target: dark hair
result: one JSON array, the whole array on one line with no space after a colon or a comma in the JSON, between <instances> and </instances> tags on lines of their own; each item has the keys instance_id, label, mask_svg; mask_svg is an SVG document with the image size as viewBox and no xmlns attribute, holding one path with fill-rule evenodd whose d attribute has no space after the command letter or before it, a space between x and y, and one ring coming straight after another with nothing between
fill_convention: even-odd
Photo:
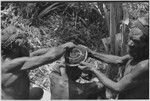
<instances>
[{"instance_id":1,"label":"dark hair","mask_svg":"<svg viewBox=\"0 0 150 101\"><path fill-rule=\"evenodd\" d=\"M144 34L140 37L141 41L145 43L146 44L144 48L143 57L145 57L147 60L149 57L149 33L145 34ZM147 25L147 27L148 27L148 26ZM148 29L149 31L149 28Z\"/></svg>"},{"instance_id":2,"label":"dark hair","mask_svg":"<svg viewBox=\"0 0 150 101\"><path fill-rule=\"evenodd\" d=\"M143 34L140 39L142 39L140 40L144 42L148 45L146 46L149 46L149 35L147 34Z\"/></svg>"},{"instance_id":3,"label":"dark hair","mask_svg":"<svg viewBox=\"0 0 150 101\"><path fill-rule=\"evenodd\" d=\"M17 40L6 46L1 45L1 47L2 53L0 53L4 56L8 56L12 54L14 54L16 48L17 49L25 47L29 47L27 43L26 44L26 40L21 39L17 39ZM19 41L18 42L18 40L19 40ZM20 53L20 55L21 55L21 54Z\"/></svg>"},{"instance_id":4,"label":"dark hair","mask_svg":"<svg viewBox=\"0 0 150 101\"><path fill-rule=\"evenodd\" d=\"M1 36L2 34L1 43L1 47L2 53L1 53L4 57L4 55L6 56L12 54L14 53L12 52L16 52L13 50L19 47L23 47L28 46L27 43L27 34L23 31L20 29L16 27L11 25L12 26L9 26L2 31Z\"/></svg>"},{"instance_id":5,"label":"dark hair","mask_svg":"<svg viewBox=\"0 0 150 101\"><path fill-rule=\"evenodd\" d=\"M18 47L17 46L14 42L9 45L10 46L5 47L1 46L1 50L2 50L1 54L4 56L7 56L14 53L13 52L14 47Z\"/></svg>"}]
</instances>

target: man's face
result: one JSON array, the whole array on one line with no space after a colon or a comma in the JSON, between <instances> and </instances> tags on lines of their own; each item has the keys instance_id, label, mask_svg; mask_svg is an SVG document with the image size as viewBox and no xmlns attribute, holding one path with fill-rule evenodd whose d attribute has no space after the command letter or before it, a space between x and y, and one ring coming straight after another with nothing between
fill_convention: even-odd
<instances>
[{"instance_id":1,"label":"man's face","mask_svg":"<svg viewBox=\"0 0 150 101\"><path fill-rule=\"evenodd\" d=\"M143 34L141 30L137 28L132 28L129 34L129 37L127 49L128 53L133 57L135 57L140 53L138 52L143 52L143 48L145 47L146 43L140 39L142 38L141 37Z\"/></svg>"}]
</instances>

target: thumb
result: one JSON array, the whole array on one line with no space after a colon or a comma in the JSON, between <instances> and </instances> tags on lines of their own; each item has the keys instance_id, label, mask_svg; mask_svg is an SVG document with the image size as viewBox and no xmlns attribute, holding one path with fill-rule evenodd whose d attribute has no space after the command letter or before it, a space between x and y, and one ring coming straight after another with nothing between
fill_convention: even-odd
<instances>
[{"instance_id":1,"label":"thumb","mask_svg":"<svg viewBox=\"0 0 150 101\"><path fill-rule=\"evenodd\" d=\"M87 63L83 61L79 64L83 65L87 65Z\"/></svg>"}]
</instances>

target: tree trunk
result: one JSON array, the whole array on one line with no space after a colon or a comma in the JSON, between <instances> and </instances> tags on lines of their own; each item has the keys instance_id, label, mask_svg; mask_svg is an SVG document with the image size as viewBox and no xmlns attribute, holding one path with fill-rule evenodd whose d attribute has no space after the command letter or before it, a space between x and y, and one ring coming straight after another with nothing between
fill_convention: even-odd
<instances>
[{"instance_id":1,"label":"tree trunk","mask_svg":"<svg viewBox=\"0 0 150 101\"><path fill-rule=\"evenodd\" d=\"M122 8L122 4L120 2L116 2L118 3L115 3L115 15L116 29L116 34L115 47L115 55L120 55L121 53L121 49L120 40L121 42L120 31L121 31L120 28L120 23L121 25L120 21L121 22L123 18L123 13L121 12L123 12Z\"/></svg>"},{"instance_id":2,"label":"tree trunk","mask_svg":"<svg viewBox=\"0 0 150 101\"><path fill-rule=\"evenodd\" d=\"M115 3L113 2L114 3L110 3L110 48L111 46L110 52L111 54L115 54L115 41L116 27L116 19L115 21L116 16L115 7Z\"/></svg>"},{"instance_id":3,"label":"tree trunk","mask_svg":"<svg viewBox=\"0 0 150 101\"><path fill-rule=\"evenodd\" d=\"M110 3L110 31L109 29L110 33L110 48L111 46L110 51L111 53L110 54L118 55L119 47L118 48L119 44L119 41L118 41L120 37L119 36L120 28L119 30L122 13L121 12L120 3L112 2L114 3ZM118 72L118 68L114 68L118 66L114 65L110 65L110 70L108 76L109 74L109 78L112 78L110 79L115 80L117 76ZM117 94L116 94L110 90L108 89L106 89L106 96L109 98L116 98Z\"/></svg>"}]
</instances>

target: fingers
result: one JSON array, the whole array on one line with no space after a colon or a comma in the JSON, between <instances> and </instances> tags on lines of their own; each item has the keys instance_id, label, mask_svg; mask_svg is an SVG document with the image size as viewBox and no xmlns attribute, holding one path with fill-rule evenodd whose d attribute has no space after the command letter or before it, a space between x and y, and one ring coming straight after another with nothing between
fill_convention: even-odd
<instances>
[{"instance_id":1,"label":"fingers","mask_svg":"<svg viewBox=\"0 0 150 101\"><path fill-rule=\"evenodd\" d=\"M91 64L83 61L83 62L80 63L81 65L86 66L91 66Z\"/></svg>"},{"instance_id":2,"label":"fingers","mask_svg":"<svg viewBox=\"0 0 150 101\"><path fill-rule=\"evenodd\" d=\"M90 63L85 62L81 62L80 65L83 67L79 67L83 69L81 70L90 70L90 71L94 69L95 66Z\"/></svg>"},{"instance_id":3,"label":"fingers","mask_svg":"<svg viewBox=\"0 0 150 101\"><path fill-rule=\"evenodd\" d=\"M64 48L72 48L76 46L73 42L68 42L62 45Z\"/></svg>"},{"instance_id":4,"label":"fingers","mask_svg":"<svg viewBox=\"0 0 150 101\"><path fill-rule=\"evenodd\" d=\"M82 70L86 68L86 66L83 66L79 65L78 68L80 68Z\"/></svg>"},{"instance_id":5,"label":"fingers","mask_svg":"<svg viewBox=\"0 0 150 101\"><path fill-rule=\"evenodd\" d=\"M86 65L86 62L83 61L79 64L83 65Z\"/></svg>"},{"instance_id":6,"label":"fingers","mask_svg":"<svg viewBox=\"0 0 150 101\"><path fill-rule=\"evenodd\" d=\"M79 66L79 68L85 69L85 68L89 67L89 63L85 62L81 62Z\"/></svg>"}]
</instances>

